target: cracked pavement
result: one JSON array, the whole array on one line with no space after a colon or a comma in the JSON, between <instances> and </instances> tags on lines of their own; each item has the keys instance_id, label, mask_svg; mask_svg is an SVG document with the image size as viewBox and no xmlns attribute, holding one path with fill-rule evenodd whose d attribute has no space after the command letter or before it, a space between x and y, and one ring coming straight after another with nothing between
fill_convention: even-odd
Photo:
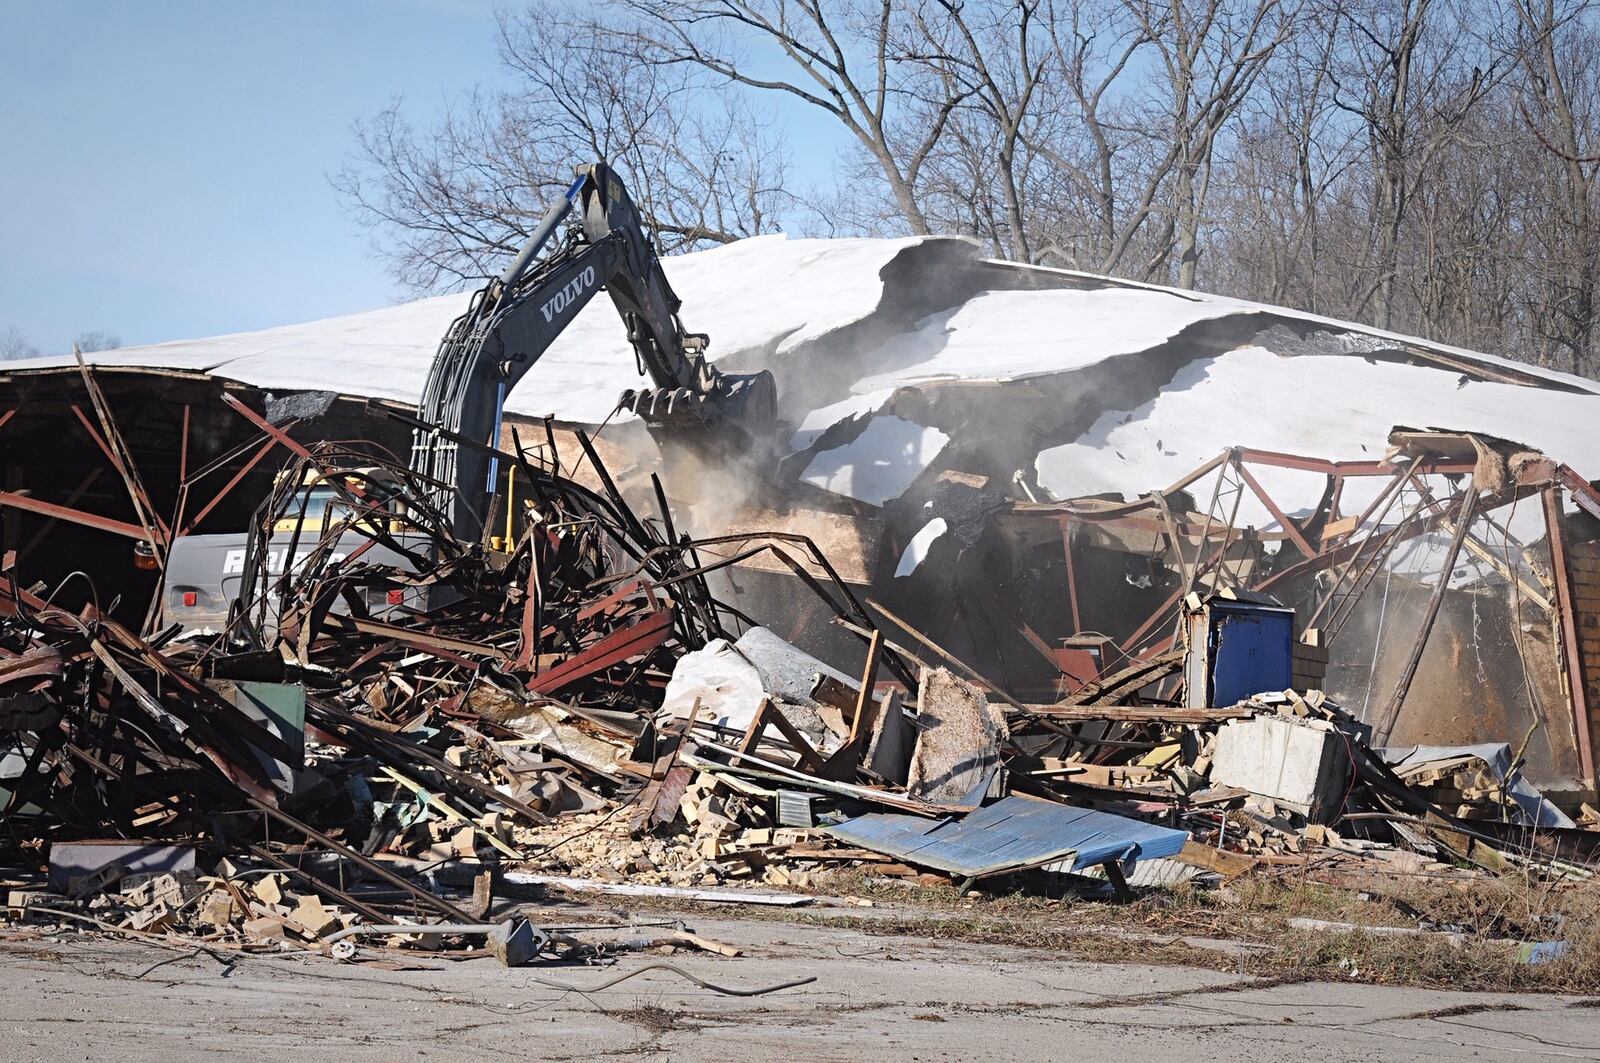
<instances>
[{"instance_id":1,"label":"cracked pavement","mask_svg":"<svg viewBox=\"0 0 1600 1063\"><path fill-rule=\"evenodd\" d=\"M341 964L314 957L243 958L229 969L211 957L83 935L15 938L0 950L0 989L6 1002L0 1060L192 1060L601 1059L789 1060L1060 1058L1064 1053L1102 1060L1317 1060L1600 1059L1600 998L1383 987L1355 981L1285 984L1209 970L1067 959L1049 951L868 935L840 927L697 917L688 920L697 932L747 950L739 959L682 953L667 961L724 986L753 987L815 974L813 984L754 998L722 997L656 970L601 992L569 992L538 984L533 975L587 987L663 958L626 955L614 967L506 970L489 958L455 962L421 953L393 954L412 970Z\"/></svg>"}]
</instances>

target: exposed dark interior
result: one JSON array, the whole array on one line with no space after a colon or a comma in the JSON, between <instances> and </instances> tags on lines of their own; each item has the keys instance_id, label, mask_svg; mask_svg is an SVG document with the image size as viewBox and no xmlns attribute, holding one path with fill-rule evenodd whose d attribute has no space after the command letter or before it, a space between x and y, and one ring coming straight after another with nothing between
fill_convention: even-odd
<instances>
[{"instance_id":1,"label":"exposed dark interior","mask_svg":"<svg viewBox=\"0 0 1600 1063\"><path fill-rule=\"evenodd\" d=\"M14 373L0 377L0 416L10 415L0 428L4 473L0 511L0 550L15 551L15 565L24 585L41 585L58 603L76 608L92 601L125 623L142 624L158 574L135 564L137 536L23 508L33 503L58 506L129 526L141 523L125 479L100 442L108 439L81 372L72 368ZM295 439L364 438L403 454L410 441L404 424L371 412L364 401L319 395L294 403L253 388L197 373L103 366L92 370L108 412L132 459L133 470L158 518L170 527L200 533L243 531L287 455L280 445L257 457L267 436L222 400L225 393L289 427Z\"/></svg>"}]
</instances>

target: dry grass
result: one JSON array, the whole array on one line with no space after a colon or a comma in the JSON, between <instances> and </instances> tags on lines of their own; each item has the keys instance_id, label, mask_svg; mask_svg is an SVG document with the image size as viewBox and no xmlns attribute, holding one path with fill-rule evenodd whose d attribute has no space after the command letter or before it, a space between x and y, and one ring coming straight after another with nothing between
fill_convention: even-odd
<instances>
[{"instance_id":1,"label":"dry grass","mask_svg":"<svg viewBox=\"0 0 1600 1063\"><path fill-rule=\"evenodd\" d=\"M871 899L881 910L869 916L772 909L741 909L741 916L847 927L863 933L1038 948L1085 960L1177 964L1227 970L1285 981L1340 980L1452 989L1600 993L1600 883L1544 882L1524 877L1388 880L1336 885L1311 879L1244 878L1217 890L1182 887L1147 892L1131 905L1051 899L1016 891L964 896L948 885L923 886L843 871L828 880L826 894ZM1564 940L1568 951L1555 961L1531 965L1518 956L1521 943ZM1313 930L1290 923L1298 917L1356 925ZM1365 928L1416 928L1422 921L1445 932L1395 934ZM1246 947L1227 949L1205 938L1239 942Z\"/></svg>"},{"instance_id":2,"label":"dry grass","mask_svg":"<svg viewBox=\"0 0 1600 1063\"><path fill-rule=\"evenodd\" d=\"M623 1009L612 1009L607 1013L610 1017L635 1024L657 1034L669 1032L682 1028L681 1013L653 1004L645 1004L633 1008Z\"/></svg>"}]
</instances>

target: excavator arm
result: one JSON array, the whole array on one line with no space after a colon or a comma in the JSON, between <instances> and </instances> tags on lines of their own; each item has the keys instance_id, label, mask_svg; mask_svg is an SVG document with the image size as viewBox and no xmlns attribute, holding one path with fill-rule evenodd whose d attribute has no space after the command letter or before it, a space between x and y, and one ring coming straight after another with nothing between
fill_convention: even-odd
<instances>
[{"instance_id":1,"label":"excavator arm","mask_svg":"<svg viewBox=\"0 0 1600 1063\"><path fill-rule=\"evenodd\" d=\"M639 366L650 377L653 388L624 392L618 405L640 414L652 431L711 449L745 447L775 431L776 391L771 373L722 374L705 360L706 336L685 332L677 316L680 302L669 284L636 209L618 177L603 162L580 168L577 180L548 212L503 275L475 294L467 312L453 322L435 356L422 396L421 419L459 436L497 446L505 398L588 302L604 287L622 318ZM469 542L481 537L498 472L491 454L456 444L441 433L419 428L414 435L411 466L436 485L436 506L449 515L453 534ZM540 252L574 211L579 219L555 250L539 260Z\"/></svg>"}]
</instances>

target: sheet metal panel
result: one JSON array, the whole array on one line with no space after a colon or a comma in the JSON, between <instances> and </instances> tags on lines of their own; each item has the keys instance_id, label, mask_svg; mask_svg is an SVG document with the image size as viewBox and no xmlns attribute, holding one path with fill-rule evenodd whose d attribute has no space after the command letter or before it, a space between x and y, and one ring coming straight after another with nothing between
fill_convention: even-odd
<instances>
[{"instance_id":1,"label":"sheet metal panel","mask_svg":"<svg viewBox=\"0 0 1600 1063\"><path fill-rule=\"evenodd\" d=\"M938 819L889 813L868 813L827 829L830 834L843 841L922 866L970 877L979 877L1071 859L1074 870L1113 860L1138 860L1176 855L1188 839L1188 833L1108 813L1015 794L964 816Z\"/></svg>"}]
</instances>

